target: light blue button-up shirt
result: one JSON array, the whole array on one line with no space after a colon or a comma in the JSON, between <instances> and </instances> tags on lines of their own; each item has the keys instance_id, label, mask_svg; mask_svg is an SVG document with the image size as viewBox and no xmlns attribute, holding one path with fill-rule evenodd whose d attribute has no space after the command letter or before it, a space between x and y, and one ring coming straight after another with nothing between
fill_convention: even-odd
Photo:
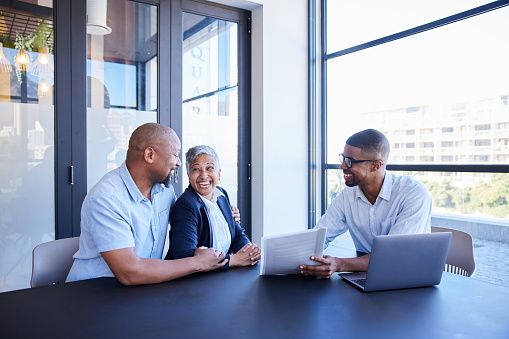
<instances>
[{"instance_id":1,"label":"light blue button-up shirt","mask_svg":"<svg viewBox=\"0 0 509 339\"><path fill-rule=\"evenodd\" d=\"M430 224L432 201L429 192L423 184L408 176L400 176L387 172L380 192L373 206L358 186L352 187L345 187L333 201L325 213L319 220L315 228L327 227L326 246L338 236L349 230L357 251L370 253L374 235L422 233L431 233Z\"/></svg>"},{"instance_id":2,"label":"light blue button-up shirt","mask_svg":"<svg viewBox=\"0 0 509 339\"><path fill-rule=\"evenodd\" d=\"M74 255L75 259L66 282L101 277L113 277L114 275L102 257L101 252L133 247L138 257L163 259L166 236L168 232L169 216L170 210L176 199L174 191L172 187L167 188L160 184L155 184L151 189L151 201L143 196L134 182L124 162L120 167L106 174L90 191L84 200L81 212L81 233L78 252Z\"/></svg>"}]
</instances>

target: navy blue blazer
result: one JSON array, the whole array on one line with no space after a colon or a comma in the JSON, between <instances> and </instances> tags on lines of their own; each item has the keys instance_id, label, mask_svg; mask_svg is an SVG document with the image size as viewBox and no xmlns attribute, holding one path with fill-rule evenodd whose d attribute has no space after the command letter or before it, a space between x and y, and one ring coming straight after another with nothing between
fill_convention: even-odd
<instances>
[{"instance_id":1,"label":"navy blue blazer","mask_svg":"<svg viewBox=\"0 0 509 339\"><path fill-rule=\"evenodd\" d=\"M196 249L201 246L212 247L213 243L210 216L201 198L190 185L177 200L172 209L170 216L170 222L171 226L169 234L170 244L169 250L166 259L175 259L189 257L193 256ZM223 188L216 186L225 196L219 196L217 202L219 207L228 224L231 236L231 244L225 258L230 259L230 253L234 254L250 241L239 224L233 220L233 216L231 210L231 205L227 193ZM229 261L222 269L229 269Z\"/></svg>"}]
</instances>

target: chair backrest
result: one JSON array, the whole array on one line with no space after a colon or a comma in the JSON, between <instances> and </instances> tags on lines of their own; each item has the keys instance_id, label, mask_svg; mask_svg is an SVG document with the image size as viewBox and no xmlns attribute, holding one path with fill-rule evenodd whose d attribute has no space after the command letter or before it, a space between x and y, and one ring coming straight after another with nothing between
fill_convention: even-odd
<instances>
[{"instance_id":1,"label":"chair backrest","mask_svg":"<svg viewBox=\"0 0 509 339\"><path fill-rule=\"evenodd\" d=\"M31 287L52 285L60 283L64 283L73 263L73 256L77 251L79 247L79 237L75 237L71 238L61 239L40 244L34 248L33 253Z\"/></svg>"},{"instance_id":2,"label":"chair backrest","mask_svg":"<svg viewBox=\"0 0 509 339\"><path fill-rule=\"evenodd\" d=\"M469 277L475 272L475 266L472 237L468 233L453 229L431 226L431 232L452 232L452 237L445 265L444 271Z\"/></svg>"}]
</instances>

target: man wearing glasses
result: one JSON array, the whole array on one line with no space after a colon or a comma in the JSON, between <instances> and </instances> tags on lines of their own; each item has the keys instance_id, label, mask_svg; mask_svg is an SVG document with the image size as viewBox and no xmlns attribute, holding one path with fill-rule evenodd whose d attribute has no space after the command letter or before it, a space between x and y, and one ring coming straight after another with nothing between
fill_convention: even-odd
<instances>
[{"instance_id":1,"label":"man wearing glasses","mask_svg":"<svg viewBox=\"0 0 509 339\"><path fill-rule=\"evenodd\" d=\"M349 230L357 251L365 254L355 258L338 258L325 255L321 257L311 257L312 260L319 262L320 266L301 265L301 273L327 278L335 272L354 271L366 271L368 267L372 243L375 235L422 233L429 233L432 202L429 192L423 184L408 176L399 176L386 171L386 165L390 150L389 142L381 132L373 129L367 129L352 135L346 142L343 153L339 155L344 178L346 186L332 202L326 212L319 220L315 228L327 227L326 245L338 236Z\"/></svg>"}]
</instances>

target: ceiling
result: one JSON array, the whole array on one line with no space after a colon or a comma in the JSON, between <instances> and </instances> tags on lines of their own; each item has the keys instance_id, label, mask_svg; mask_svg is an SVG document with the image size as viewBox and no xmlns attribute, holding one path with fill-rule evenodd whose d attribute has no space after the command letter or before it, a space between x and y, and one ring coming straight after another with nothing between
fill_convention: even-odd
<instances>
[{"instance_id":1,"label":"ceiling","mask_svg":"<svg viewBox=\"0 0 509 339\"><path fill-rule=\"evenodd\" d=\"M48 27L47 32L45 32L43 37L46 41L48 47L52 47L53 43L52 38L53 24L52 20L42 16L40 17L20 12L22 11L10 10L0 10L0 41L4 43L4 45L12 43L16 40L16 35L19 34L25 38L30 34L36 31L41 22L44 21Z\"/></svg>"}]
</instances>

